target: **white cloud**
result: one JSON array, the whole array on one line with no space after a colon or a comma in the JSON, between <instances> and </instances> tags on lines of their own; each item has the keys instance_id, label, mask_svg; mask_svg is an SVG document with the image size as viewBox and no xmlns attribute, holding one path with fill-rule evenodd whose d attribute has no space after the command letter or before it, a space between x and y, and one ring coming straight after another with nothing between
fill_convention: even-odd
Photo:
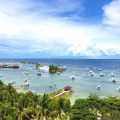
<instances>
[{"instance_id":1,"label":"white cloud","mask_svg":"<svg viewBox=\"0 0 120 120\"><path fill-rule=\"evenodd\" d=\"M120 0L113 0L112 2L108 4L103 7L104 13L104 18L103 23L109 25L115 26L116 27L120 27Z\"/></svg>"},{"instance_id":2,"label":"white cloud","mask_svg":"<svg viewBox=\"0 0 120 120\"><path fill-rule=\"evenodd\" d=\"M64 2L60 3L64 6L57 6L53 8L47 4L43 3L45 2L39 4L38 8L37 4L27 3L22 0L14 1L10 2L7 0L4 2L0 1L0 52L10 54L11 52L14 53L29 53L33 54L37 52L46 52L53 55L59 56L70 55L89 56L96 57L101 56L104 54L108 55L108 56L116 54L120 54L120 40L119 42L120 34L119 36L120 30L118 26L117 28L104 25L105 24L114 25L118 24L120 23L116 22L120 20L116 17L114 20L114 16L111 17L108 11L112 11L113 8L113 12L117 4L114 4L119 1L114 1L104 7L105 14L104 19L104 24L103 23L99 24L84 24L76 22L71 19L64 19L58 16L55 15L58 13L62 13L64 11L68 12L69 11L75 10L77 8L74 6L79 6L77 3L73 4L73 2L67 2L70 3L70 7L66 6ZM32 10L30 13L29 9L36 8L36 6L38 10ZM117 9L116 14L119 14L119 11ZM82 5L81 7L81 11L83 9ZM61 10L64 8L62 12ZM51 4L54 5L55 3ZM60 2L60 0L57 1ZM49 8L48 10L46 9ZM113 21L111 22L108 21Z\"/></svg>"}]
</instances>

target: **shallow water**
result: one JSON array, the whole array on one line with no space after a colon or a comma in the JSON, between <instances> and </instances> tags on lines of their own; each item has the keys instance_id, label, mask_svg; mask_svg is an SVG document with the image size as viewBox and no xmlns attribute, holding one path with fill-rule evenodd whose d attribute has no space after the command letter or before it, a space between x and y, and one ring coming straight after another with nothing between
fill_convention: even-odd
<instances>
[{"instance_id":1,"label":"shallow water","mask_svg":"<svg viewBox=\"0 0 120 120\"><path fill-rule=\"evenodd\" d=\"M42 64L42 65L46 65L55 64L61 66L66 66L66 71L62 73L59 75L56 74L52 75L47 72L42 72L38 70L35 69L35 65L34 64L30 64L24 65L19 62L24 60L7 60L3 59L5 60L1 60L1 62L7 62L18 63L20 64L20 68L18 69L0 69L0 75L4 76L0 78L6 84L11 82L14 81L18 84L23 84L24 80L28 79L30 83L30 90L34 92L36 92L40 94L48 93L64 87L68 85L71 86L74 92L71 98L72 102L73 101L77 98L83 98L87 97L90 93L95 93L100 96L111 96L109 95L116 96L120 96L120 92L117 89L117 87L120 87L120 60L76 60L68 59L70 60L60 59L30 59L26 61L38 62ZM116 76L116 83L112 83L111 80L111 76L109 75L113 72ZM96 74L92 77L88 75L88 71L94 71L95 73ZM73 74L77 76L77 79L73 80L70 79L70 76L73 75ZM101 72L105 74L105 77L100 77L99 75ZM29 70L29 74L27 75L24 73L26 69ZM101 90L96 90L97 85L101 86ZM37 73L42 73L42 75L41 76L37 76ZM51 88L49 87L50 85L54 87ZM101 70L103 71L99 71L99 69Z\"/></svg>"}]
</instances>

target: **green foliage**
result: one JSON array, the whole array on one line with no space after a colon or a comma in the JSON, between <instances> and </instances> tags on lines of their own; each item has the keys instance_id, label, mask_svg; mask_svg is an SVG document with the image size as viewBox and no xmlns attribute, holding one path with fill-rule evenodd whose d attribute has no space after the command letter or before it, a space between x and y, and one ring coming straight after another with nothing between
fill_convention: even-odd
<instances>
[{"instance_id":1,"label":"green foliage","mask_svg":"<svg viewBox=\"0 0 120 120\"><path fill-rule=\"evenodd\" d=\"M49 73L56 73L57 72L59 68L58 67L53 65L49 65Z\"/></svg>"},{"instance_id":2,"label":"green foliage","mask_svg":"<svg viewBox=\"0 0 120 120\"><path fill-rule=\"evenodd\" d=\"M93 94L90 94L87 99L77 99L73 105L72 106L69 99L57 98L50 97L51 95L44 94L43 96L38 95L31 92L23 93L17 93L16 91L10 84L8 85L3 84L1 80L0 82L0 120L28 120L32 119L41 120L56 120L54 119L63 120L73 120L96 120L98 116L98 113L102 115L101 116L102 120L120 120L120 98L116 97L100 98L97 96Z\"/></svg>"},{"instance_id":3,"label":"green foliage","mask_svg":"<svg viewBox=\"0 0 120 120\"><path fill-rule=\"evenodd\" d=\"M71 112L71 120L96 120L96 116L91 112L89 110L85 110L73 109Z\"/></svg>"},{"instance_id":4,"label":"green foliage","mask_svg":"<svg viewBox=\"0 0 120 120\"><path fill-rule=\"evenodd\" d=\"M53 65L49 65L49 73L53 74L58 72L62 72L66 70L62 68L60 68L57 66Z\"/></svg>"},{"instance_id":5,"label":"green foliage","mask_svg":"<svg viewBox=\"0 0 120 120\"><path fill-rule=\"evenodd\" d=\"M35 68L38 69L39 69L40 66L41 68L41 65L37 63L36 64Z\"/></svg>"},{"instance_id":6,"label":"green foliage","mask_svg":"<svg viewBox=\"0 0 120 120\"><path fill-rule=\"evenodd\" d=\"M97 113L100 113L102 116L102 120L119 120L120 118L120 98L116 97L110 97L101 99L97 96L94 94L90 94L87 99L77 99L72 107L71 112L71 120L82 120L80 119L85 120L95 120L97 117Z\"/></svg>"},{"instance_id":7,"label":"green foliage","mask_svg":"<svg viewBox=\"0 0 120 120\"><path fill-rule=\"evenodd\" d=\"M70 100L61 98L59 100L58 98L58 103L60 108L65 112L70 112Z\"/></svg>"},{"instance_id":8,"label":"green foliage","mask_svg":"<svg viewBox=\"0 0 120 120\"><path fill-rule=\"evenodd\" d=\"M59 89L59 90L52 92L48 95L51 97L53 97L57 95L62 92L63 89Z\"/></svg>"}]
</instances>

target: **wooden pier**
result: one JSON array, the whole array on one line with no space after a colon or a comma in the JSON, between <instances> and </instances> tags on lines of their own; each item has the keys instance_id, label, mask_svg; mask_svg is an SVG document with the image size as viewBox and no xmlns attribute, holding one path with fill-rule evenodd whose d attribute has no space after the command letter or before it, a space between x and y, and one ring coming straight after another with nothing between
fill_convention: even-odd
<instances>
[{"instance_id":1,"label":"wooden pier","mask_svg":"<svg viewBox=\"0 0 120 120\"><path fill-rule=\"evenodd\" d=\"M0 64L0 68L12 68L16 69L20 67L19 66L18 64Z\"/></svg>"}]
</instances>

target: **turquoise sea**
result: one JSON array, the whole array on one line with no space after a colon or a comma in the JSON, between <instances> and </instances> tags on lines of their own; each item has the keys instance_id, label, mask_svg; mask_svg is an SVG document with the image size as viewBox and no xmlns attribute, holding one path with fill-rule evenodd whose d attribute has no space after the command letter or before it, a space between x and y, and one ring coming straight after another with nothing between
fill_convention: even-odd
<instances>
[{"instance_id":1,"label":"turquoise sea","mask_svg":"<svg viewBox=\"0 0 120 120\"><path fill-rule=\"evenodd\" d=\"M55 91L69 85L70 86L71 86L74 92L71 98L71 100L75 100L77 98L83 98L87 97L90 93L95 93L100 96L102 97L109 96L120 96L120 91L117 90L118 87L120 87L120 60L104 60L98 59L100 60L92 59L44 59L2 59L1 58L0 63L17 63L21 66L20 67L19 69L11 69L7 68L3 69L0 69L0 78L3 82L7 84L14 81L19 85L23 84L24 80L28 79L31 87L28 89L39 94L49 93L53 91ZM42 65L48 65L53 64L66 68L66 71L60 74L61 75L54 74L52 75L47 72L38 70L35 69L35 64L33 63L39 63ZM113 83L112 80L111 73L114 73L116 81L116 83ZM89 70L94 72L94 76L92 77L88 74ZM33 62L30 64L22 64L21 61ZM74 80L70 78L73 74L74 75L78 78ZM104 73L104 77L100 77L100 73ZM96 89L97 86L101 86L101 89L99 90ZM25 73L27 69L29 73L27 76ZM37 76L37 72L42 74L41 76ZM54 86L52 88L48 87L50 86Z\"/></svg>"}]
</instances>

